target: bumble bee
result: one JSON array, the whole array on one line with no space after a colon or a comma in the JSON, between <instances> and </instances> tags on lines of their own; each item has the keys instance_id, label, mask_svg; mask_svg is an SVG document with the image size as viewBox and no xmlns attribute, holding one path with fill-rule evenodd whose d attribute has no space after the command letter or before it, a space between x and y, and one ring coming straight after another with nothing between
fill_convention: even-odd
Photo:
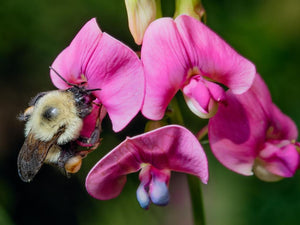
<instances>
[{"instance_id":1,"label":"bumble bee","mask_svg":"<svg viewBox=\"0 0 300 225\"><path fill-rule=\"evenodd\" d=\"M92 110L94 97L91 92L101 89L86 89L82 86L75 85L68 82L51 67L50 67L55 73L71 87L66 90L57 90L40 93L29 102L29 107L19 117L19 119L26 122L25 129L25 141L19 153L17 161L18 173L21 179L25 182L30 182L38 172L44 163L55 165L67 175L70 173L75 173L80 169L82 160L90 150L78 151L76 142L79 138L83 124L83 120ZM94 146L92 150L99 144L100 127L98 123L90 139L81 139Z\"/></svg>"}]
</instances>

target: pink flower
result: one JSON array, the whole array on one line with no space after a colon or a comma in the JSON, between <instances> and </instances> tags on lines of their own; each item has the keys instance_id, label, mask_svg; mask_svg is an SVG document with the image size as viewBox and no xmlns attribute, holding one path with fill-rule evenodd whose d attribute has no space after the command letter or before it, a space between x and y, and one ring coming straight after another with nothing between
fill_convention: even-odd
<instances>
[{"instance_id":1,"label":"pink flower","mask_svg":"<svg viewBox=\"0 0 300 225\"><path fill-rule=\"evenodd\" d=\"M230 91L227 92L227 100L226 104L220 106L217 113L209 122L209 139L211 148L214 154L220 162L228 168L243 175L252 175L254 171L256 176L265 181L275 181L285 177L289 177L293 176L299 164L299 155L296 142L298 133L294 122L280 111L272 102L270 94L266 86L261 77L257 75L253 85L249 91L241 95L235 95Z\"/></svg>"},{"instance_id":2,"label":"pink flower","mask_svg":"<svg viewBox=\"0 0 300 225\"><path fill-rule=\"evenodd\" d=\"M117 197L122 190L126 182L126 175L141 170L139 176L141 183L137 190L137 198L142 208L148 208L150 202L160 205L167 205L169 198L168 187L171 171L177 171L192 174L198 177L203 183L207 183L208 177L208 168L206 156L200 144L194 135L186 129L177 125L169 125L125 140L99 161L90 171L86 179L86 187L89 194L98 199L105 200Z\"/></svg>"},{"instance_id":3,"label":"pink flower","mask_svg":"<svg viewBox=\"0 0 300 225\"><path fill-rule=\"evenodd\" d=\"M142 65L137 55L129 48L106 33L103 33L98 26L95 17L85 24L68 47L61 52L51 66L70 83L80 85L85 85L85 89L95 89L99 88L102 90L94 91L93 94L96 98L94 108L91 114L86 117L84 121L84 126L81 135L85 137L89 137L94 129L96 124L100 122L107 112L112 122L113 130L117 132L124 128L138 112L141 108L144 95L144 79ZM66 89L70 87L51 70L50 73L52 81L57 88L62 89Z\"/></svg>"},{"instance_id":4,"label":"pink flower","mask_svg":"<svg viewBox=\"0 0 300 225\"><path fill-rule=\"evenodd\" d=\"M252 84L255 74L255 66L249 61L241 56L216 34L199 21L191 17L184 15L180 15L174 20L170 18L161 18L151 23L145 33L141 53L141 57L144 67L146 86L144 103L142 109L143 115L150 119L157 120L162 118L167 106L178 90L182 90L188 105L195 114L201 117L208 118L214 115L216 111L218 103L224 100L225 94L224 90L218 83L225 85L236 94L240 94L248 90Z\"/></svg>"}]
</instances>

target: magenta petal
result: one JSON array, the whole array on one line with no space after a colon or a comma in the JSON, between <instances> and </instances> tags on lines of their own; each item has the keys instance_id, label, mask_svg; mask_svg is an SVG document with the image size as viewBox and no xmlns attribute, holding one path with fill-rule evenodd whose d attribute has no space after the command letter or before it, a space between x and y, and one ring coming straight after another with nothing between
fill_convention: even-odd
<instances>
[{"instance_id":1,"label":"magenta petal","mask_svg":"<svg viewBox=\"0 0 300 225\"><path fill-rule=\"evenodd\" d=\"M213 99L217 102L224 101L226 98L225 90L219 85L213 82L208 81L204 80L204 82L209 91L210 94Z\"/></svg>"},{"instance_id":2,"label":"magenta petal","mask_svg":"<svg viewBox=\"0 0 300 225\"><path fill-rule=\"evenodd\" d=\"M208 168L206 156L200 144L194 135L186 129L180 126L174 125L169 125L132 138L128 138L115 148L95 165L88 174L86 181L86 187L88 192L94 197L101 200L113 198L119 195L126 181L126 174L138 171L145 163L150 164L159 170L170 170L192 174L200 178L203 183L207 183L208 177Z\"/></svg>"},{"instance_id":3,"label":"magenta petal","mask_svg":"<svg viewBox=\"0 0 300 225\"><path fill-rule=\"evenodd\" d=\"M199 21L191 17L185 15L177 16L175 21L169 18L162 18L155 21L150 25L145 33L141 53L141 57L144 66L146 85L144 104L142 110L143 115L150 119L157 120L161 119L168 104L182 85L192 76L196 73L223 84L230 88L236 94L240 94L248 90L252 84L256 73L255 66L249 61L240 55L235 51L224 41L220 37Z\"/></svg>"},{"instance_id":4,"label":"magenta petal","mask_svg":"<svg viewBox=\"0 0 300 225\"><path fill-rule=\"evenodd\" d=\"M179 32L185 47L185 49L189 57L190 63L193 67L198 67L202 75L206 76L229 87L235 94L241 94L248 90L252 84L255 76L256 71L255 67L251 62L240 55L223 40L220 37L199 21L191 17L182 14L181 16L177 17L175 21Z\"/></svg>"},{"instance_id":5,"label":"magenta petal","mask_svg":"<svg viewBox=\"0 0 300 225\"><path fill-rule=\"evenodd\" d=\"M63 51L59 54L53 63L52 66L57 72L69 82L73 84L79 84L85 80L80 76L85 73L85 69L100 39L101 39L102 33L97 23L95 17L85 24L75 37L69 46ZM68 85L51 70L50 71L50 75L53 83L57 88L64 89L68 88Z\"/></svg>"},{"instance_id":6,"label":"magenta petal","mask_svg":"<svg viewBox=\"0 0 300 225\"><path fill-rule=\"evenodd\" d=\"M274 104L272 106L272 119L271 128L268 133L268 138L277 139L296 140L297 140L298 134L298 130L295 123L291 120L291 118L281 112L279 108Z\"/></svg>"},{"instance_id":7,"label":"magenta petal","mask_svg":"<svg viewBox=\"0 0 300 225\"><path fill-rule=\"evenodd\" d=\"M262 124L256 132L256 134L252 134L252 129L251 128L253 121L249 120L248 114L244 107L233 94L227 95L228 106L220 105L217 114L209 120L209 138L211 149L218 160L226 167L238 173L245 175L252 175L252 168L256 155L256 148L257 142L256 138L262 142L264 139L264 134L267 124ZM262 114L260 110L254 113L258 116L255 116L257 123L261 117L261 121L265 121L263 112Z\"/></svg>"},{"instance_id":8,"label":"magenta petal","mask_svg":"<svg viewBox=\"0 0 300 225\"><path fill-rule=\"evenodd\" d=\"M141 62L136 54L132 50L122 43L105 33L102 33L95 19L92 19L82 28L71 43L55 60L52 67L70 83L77 84L87 81L87 85L89 89L100 88L102 90L93 92L107 111L112 121L114 131L120 131L125 127L138 112L141 108L144 95L144 77ZM51 70L51 78L54 84L59 88L65 89L69 86Z\"/></svg>"},{"instance_id":9,"label":"magenta petal","mask_svg":"<svg viewBox=\"0 0 300 225\"><path fill-rule=\"evenodd\" d=\"M255 159L258 153L258 147L264 143L267 130L269 126L269 110L272 104L269 92L265 84L259 75L257 75L253 85L249 91L241 95L234 95L230 90L226 92L226 104L220 104L216 115L209 120L209 138L211 148L214 154L221 163L228 168L238 173L245 175L252 175L252 167Z\"/></svg>"},{"instance_id":10,"label":"magenta petal","mask_svg":"<svg viewBox=\"0 0 300 225\"><path fill-rule=\"evenodd\" d=\"M158 120L162 118L169 103L179 89L184 81L188 69L187 66L189 64L187 56L175 23L171 18L161 18L150 24L145 33L141 53L141 57L144 67L146 87L144 104L142 110L143 115L148 118L154 120Z\"/></svg>"},{"instance_id":11,"label":"magenta petal","mask_svg":"<svg viewBox=\"0 0 300 225\"><path fill-rule=\"evenodd\" d=\"M291 144L281 147L279 147L273 144L268 143L264 146L266 147L261 151L259 155L260 159L264 161L265 167L265 168L273 174L283 177L292 177L296 171L298 167L299 163L299 154L297 150L296 149L295 145Z\"/></svg>"},{"instance_id":12,"label":"magenta petal","mask_svg":"<svg viewBox=\"0 0 300 225\"><path fill-rule=\"evenodd\" d=\"M193 105L202 113L208 113L208 109L209 103L211 99L211 96L209 91L205 84L200 80L200 81L194 80L196 79L191 79L189 84L185 85L182 90L186 97L194 103Z\"/></svg>"},{"instance_id":13,"label":"magenta petal","mask_svg":"<svg viewBox=\"0 0 300 225\"><path fill-rule=\"evenodd\" d=\"M107 111L112 122L114 131L119 131L123 129L140 110L144 96L144 76L141 62L136 54L132 50L122 43L105 33L103 33L102 37L94 52L86 69L86 75L88 80L89 88L101 88L100 91L95 92L95 96L99 99Z\"/></svg>"},{"instance_id":14,"label":"magenta petal","mask_svg":"<svg viewBox=\"0 0 300 225\"><path fill-rule=\"evenodd\" d=\"M202 147L194 135L184 127L176 125L169 125L132 138L132 142L139 152L139 155L143 163L151 164L154 167L160 170L164 170L164 169L192 174L200 178L203 183L207 183L208 177L208 166L206 156Z\"/></svg>"},{"instance_id":15,"label":"magenta petal","mask_svg":"<svg viewBox=\"0 0 300 225\"><path fill-rule=\"evenodd\" d=\"M97 134L100 135L101 129L101 124L103 119L106 115L107 113L104 107L102 106L98 106L97 104L93 104L93 109L91 113L85 117L83 121L83 125L82 129L80 133L80 137L81 137L77 142L80 146L89 147L94 146L95 143L90 143L82 142L81 139L88 139L93 135ZM96 101L95 101L96 103L98 102ZM94 132L99 132L97 133Z\"/></svg>"},{"instance_id":16,"label":"magenta petal","mask_svg":"<svg viewBox=\"0 0 300 225\"><path fill-rule=\"evenodd\" d=\"M135 151L134 147L131 143L127 143L127 139L123 142L104 157L92 168L88 175L86 179L86 188L89 194L95 198L102 200L106 200L117 197L121 192L126 182L126 174L138 171L141 167L141 161Z\"/></svg>"}]
</instances>

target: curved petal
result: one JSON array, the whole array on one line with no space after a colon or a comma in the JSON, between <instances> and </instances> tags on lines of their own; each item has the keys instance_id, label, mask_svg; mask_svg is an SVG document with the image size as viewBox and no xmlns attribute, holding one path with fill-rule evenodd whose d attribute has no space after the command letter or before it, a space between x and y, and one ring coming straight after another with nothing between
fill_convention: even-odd
<instances>
[{"instance_id":1,"label":"curved petal","mask_svg":"<svg viewBox=\"0 0 300 225\"><path fill-rule=\"evenodd\" d=\"M208 177L208 168L206 156L200 144L194 135L186 129L177 125L169 125L132 138L128 138L115 148L95 165L89 173L86 180L86 187L88 192L95 198L103 200L113 198L119 195L126 181L126 174L138 171L144 163L149 164L160 170L166 169L193 174L201 179L203 183L207 183Z\"/></svg>"},{"instance_id":2,"label":"curved petal","mask_svg":"<svg viewBox=\"0 0 300 225\"><path fill-rule=\"evenodd\" d=\"M101 200L106 200L117 197L121 192L126 182L126 174L136 172L141 168L141 161L138 157L138 154L135 153L135 150L131 144L127 144L126 140L123 142L114 149L100 160L90 171L86 179L86 188L89 194L95 198Z\"/></svg>"},{"instance_id":3,"label":"curved petal","mask_svg":"<svg viewBox=\"0 0 300 225\"><path fill-rule=\"evenodd\" d=\"M143 63L144 69L146 86L144 103L142 109L143 116L153 120L158 120L162 118L167 107L167 106L176 93L180 88L188 69L186 65L189 65L188 57L185 52L180 35L179 34L175 22L170 18L162 18L154 21L147 29L144 36L141 52L141 58Z\"/></svg>"},{"instance_id":4,"label":"curved petal","mask_svg":"<svg viewBox=\"0 0 300 225\"><path fill-rule=\"evenodd\" d=\"M252 167L255 159L258 153L258 147L265 143L266 133L269 126L270 107L272 106L271 98L267 87L260 76L258 74L255 78L253 86L246 93L239 95L234 95L231 90L227 91L226 102L225 104L220 104L217 114L209 120L209 137L211 149L218 160L226 167L238 173L245 175L252 175Z\"/></svg>"},{"instance_id":5,"label":"curved petal","mask_svg":"<svg viewBox=\"0 0 300 225\"><path fill-rule=\"evenodd\" d=\"M95 88L101 88L101 91L95 91L94 94L107 111L112 121L114 131L120 131L125 127L138 112L141 108L144 95L144 79L142 65L138 57L132 50L122 43L105 33L102 33L94 18L84 25L68 47L56 58L52 66L56 71L70 83L77 84L87 81L87 87L92 89ZM57 88L66 89L68 85L52 71L50 73L52 81Z\"/></svg>"},{"instance_id":6,"label":"curved petal","mask_svg":"<svg viewBox=\"0 0 300 225\"><path fill-rule=\"evenodd\" d=\"M281 112L281 111L274 103L272 106L272 111L271 128L268 133L268 138L275 139L276 139L297 140L298 134L298 130L295 123L291 120L291 118Z\"/></svg>"},{"instance_id":7,"label":"curved petal","mask_svg":"<svg viewBox=\"0 0 300 225\"><path fill-rule=\"evenodd\" d=\"M210 100L211 100L211 96L209 91L205 84L201 81L196 81L195 79L191 79L189 83L190 84L185 85L182 90L188 99L191 99L191 101L195 101L194 107L202 113L203 113L207 114L209 109L208 108Z\"/></svg>"},{"instance_id":8,"label":"curved petal","mask_svg":"<svg viewBox=\"0 0 300 225\"><path fill-rule=\"evenodd\" d=\"M201 145L195 136L188 130L182 126L174 125L169 125L132 138L127 140L135 146L143 163L151 164L154 167L160 170L168 169L174 171L192 174L200 178L203 183L207 183L208 179L208 166L205 153Z\"/></svg>"},{"instance_id":9,"label":"curved petal","mask_svg":"<svg viewBox=\"0 0 300 225\"><path fill-rule=\"evenodd\" d=\"M132 50L122 43L105 33L104 32L101 38L91 57L86 69L86 75L89 88L101 88L101 90L94 92L94 94L105 108L112 122L114 131L119 131L123 129L138 112L141 108L144 96L144 75L141 62L136 54Z\"/></svg>"},{"instance_id":10,"label":"curved petal","mask_svg":"<svg viewBox=\"0 0 300 225\"><path fill-rule=\"evenodd\" d=\"M253 96L253 97L257 99L257 102L262 109L269 118L273 117L272 116L272 100L271 95L268 88L266 84L260 75L257 73L255 76L255 78L250 90L249 91Z\"/></svg>"},{"instance_id":11,"label":"curved petal","mask_svg":"<svg viewBox=\"0 0 300 225\"><path fill-rule=\"evenodd\" d=\"M256 73L255 66L249 61L240 55L216 34L199 21L191 17L185 15L177 16L175 21L170 18L162 18L155 21L150 25L145 33L141 53L141 57L144 65L146 84L145 98L142 112L148 119L158 120L162 118L168 104L179 89L180 85L184 83L189 75L189 72L195 69L200 71L201 75L205 76L229 87L236 94L241 94L248 90L252 84Z\"/></svg>"},{"instance_id":12,"label":"curved petal","mask_svg":"<svg viewBox=\"0 0 300 225\"><path fill-rule=\"evenodd\" d=\"M220 105L217 114L209 120L209 137L211 149L218 160L226 167L238 173L245 175L252 175L252 166L257 154L257 145L264 143L266 133L268 126L268 119L263 110L259 107L257 107L257 102L255 98L247 97L248 94L244 94L239 98L230 92L228 92L226 105Z\"/></svg>"},{"instance_id":13,"label":"curved petal","mask_svg":"<svg viewBox=\"0 0 300 225\"><path fill-rule=\"evenodd\" d=\"M265 148L261 151L259 155L260 159L264 161L265 167L265 168L273 174L283 177L292 177L295 173L298 167L299 163L299 154L297 150L296 149L295 145L291 144L281 147L281 148L275 145L270 143L266 143Z\"/></svg>"},{"instance_id":14,"label":"curved petal","mask_svg":"<svg viewBox=\"0 0 300 225\"><path fill-rule=\"evenodd\" d=\"M204 80L204 82L208 89L210 93L210 94L215 101L220 102L225 100L226 98L226 94L224 89L219 85L213 82Z\"/></svg>"},{"instance_id":15,"label":"curved petal","mask_svg":"<svg viewBox=\"0 0 300 225\"><path fill-rule=\"evenodd\" d=\"M200 70L201 74L227 86L236 94L241 94L248 90L252 84L255 76L256 71L255 67L251 62L240 55L215 33L202 23L199 21L187 15L178 16L175 21L186 51L190 60L191 68L196 67Z\"/></svg>"},{"instance_id":16,"label":"curved petal","mask_svg":"<svg viewBox=\"0 0 300 225\"><path fill-rule=\"evenodd\" d=\"M90 58L99 42L102 36L102 33L97 23L95 18L93 18L84 25L75 37L69 46L61 52L53 62L52 67L65 79L70 83L75 84L79 84L86 80L80 75L85 74L85 68L89 62ZM60 89L65 89L69 87L61 78L56 75L54 71L50 70L50 76L54 85Z\"/></svg>"},{"instance_id":17,"label":"curved petal","mask_svg":"<svg viewBox=\"0 0 300 225\"><path fill-rule=\"evenodd\" d=\"M99 142L99 138L101 131L101 126L103 118L105 117L107 113L104 107L102 107L97 104L93 104L93 109L91 113L84 118L83 122L83 126L80 133L80 137L77 141L77 142L80 146L87 147L91 147L95 145L95 144Z\"/></svg>"},{"instance_id":18,"label":"curved petal","mask_svg":"<svg viewBox=\"0 0 300 225\"><path fill-rule=\"evenodd\" d=\"M226 97L225 92L221 86L215 83L206 80L201 77L197 79L192 78L188 84L184 86L182 90L184 94L184 97L188 106L192 112L201 118L206 118L206 119L210 118L216 114L218 107L218 102L224 101Z\"/></svg>"}]
</instances>

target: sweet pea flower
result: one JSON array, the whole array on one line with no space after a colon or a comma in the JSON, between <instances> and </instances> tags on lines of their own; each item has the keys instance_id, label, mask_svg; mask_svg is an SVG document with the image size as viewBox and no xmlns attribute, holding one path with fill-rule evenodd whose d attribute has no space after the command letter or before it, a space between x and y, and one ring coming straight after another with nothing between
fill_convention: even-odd
<instances>
[{"instance_id":1,"label":"sweet pea flower","mask_svg":"<svg viewBox=\"0 0 300 225\"><path fill-rule=\"evenodd\" d=\"M126 182L126 175L140 170L139 178L141 182L137 190L137 198L142 208L148 209L150 202L159 205L166 205L169 200L168 186L170 178L171 171L175 171L187 173L197 176L203 183L207 183L208 177L208 166L206 156L199 142L193 134L185 128L177 125L168 125L131 138L128 138L116 147L100 160L90 171L86 179L86 189L91 196L100 200L107 200L117 197L121 192Z\"/></svg>"},{"instance_id":2,"label":"sweet pea flower","mask_svg":"<svg viewBox=\"0 0 300 225\"><path fill-rule=\"evenodd\" d=\"M241 95L235 95L230 91L227 92L227 99L226 104L220 106L217 113L209 122L209 139L211 148L215 156L223 165L237 173L244 175L251 175L254 173L259 178L265 181L276 181L286 177L290 177L294 175L299 165L299 153L297 149L300 143L296 143L298 133L297 128L293 121L287 116L282 113L272 102L270 94L267 87L260 76L257 75L253 85L249 91Z\"/></svg>"},{"instance_id":3,"label":"sweet pea flower","mask_svg":"<svg viewBox=\"0 0 300 225\"><path fill-rule=\"evenodd\" d=\"M113 130L117 132L123 129L139 111L142 104L144 93L144 78L142 65L137 55L132 50L122 43L101 30L98 26L95 17L84 25L68 47L63 50L57 57L52 65L53 70L49 71L53 84L60 89L66 89L70 86L56 75L55 71L61 75L64 79L70 83L82 86L83 84L86 89L102 89L93 92L95 99L92 113L85 118L81 136L88 138L92 135L95 128L99 124L107 112L113 125Z\"/></svg>"},{"instance_id":4,"label":"sweet pea flower","mask_svg":"<svg viewBox=\"0 0 300 225\"><path fill-rule=\"evenodd\" d=\"M158 19L151 23L145 33L141 53L141 58L144 66L145 80L146 83L144 103L142 107L142 112L145 117L154 120L161 120L170 101L179 90L182 90L189 108L197 115L203 118L209 118L213 116L217 110L218 103L224 100L225 96L225 92L219 84L226 86L236 94L241 94L248 90L252 84L255 76L255 66L249 61L240 55L216 34L201 22L187 15L180 15L174 20L170 18L164 18Z\"/></svg>"}]
</instances>

